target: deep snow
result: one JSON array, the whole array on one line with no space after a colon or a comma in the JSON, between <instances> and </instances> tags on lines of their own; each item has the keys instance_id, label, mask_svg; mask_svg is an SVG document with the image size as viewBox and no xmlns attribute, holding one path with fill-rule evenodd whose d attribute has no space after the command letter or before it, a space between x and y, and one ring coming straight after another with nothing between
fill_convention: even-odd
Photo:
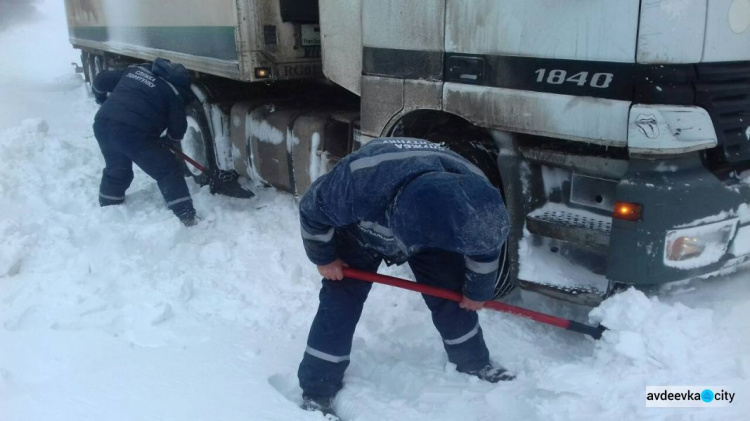
<instances>
[{"instance_id":1,"label":"deep snow","mask_svg":"<svg viewBox=\"0 0 750 421\"><path fill-rule=\"evenodd\" d=\"M51 0L43 4L43 20L0 32L0 56L8 65L0 66L0 421L160 420L322 420L321 416L299 411L296 371L316 307L319 278L302 249L294 197L264 188L249 202L213 195L189 182L198 211L206 220L196 228L185 230L165 208L154 182L138 170L125 206L101 209L95 203L102 161L90 127L96 107L81 79L68 64L79 56L67 43L62 5ZM517 420L746 419L750 401L750 273L744 272L722 279L695 282L655 299L633 289L612 298L591 312L591 319L612 328L600 342L504 314L481 311L481 320L493 358L519 374L517 381L492 386L457 373L449 366L424 304L416 294L377 285L370 296L356 335L351 366L336 405L345 420ZM730 408L683 409L645 408L646 385L720 385L738 394ZM517 294L512 301L585 322L588 311L528 294ZM410 277L407 268L389 268L388 274Z\"/></svg>"}]
</instances>

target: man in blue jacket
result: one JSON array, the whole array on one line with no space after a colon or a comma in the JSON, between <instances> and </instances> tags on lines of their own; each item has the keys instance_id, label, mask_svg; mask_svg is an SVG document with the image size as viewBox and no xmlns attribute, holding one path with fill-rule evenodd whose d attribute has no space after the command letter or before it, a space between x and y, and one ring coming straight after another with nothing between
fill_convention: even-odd
<instances>
[{"instance_id":1,"label":"man in blue jacket","mask_svg":"<svg viewBox=\"0 0 750 421\"><path fill-rule=\"evenodd\" d=\"M306 349L298 373L305 409L322 411L333 418L332 399L343 386L344 371L349 364L353 335L372 284L344 277L342 270L344 266L375 273L383 259L388 265L408 262L418 283L428 284L462 292L464 297L461 303L423 295L450 361L456 365L457 370L491 382L514 379L504 368L492 366L476 313L493 295L501 250L509 231L509 219L500 193L477 167L459 155L440 145L419 139L399 138L375 139L356 152L343 159L327 174L318 178L300 201L301 232L307 256L315 264L323 277L319 307L310 331Z\"/></svg>"},{"instance_id":2,"label":"man in blue jacket","mask_svg":"<svg viewBox=\"0 0 750 421\"><path fill-rule=\"evenodd\" d=\"M157 58L152 65L133 65L121 70L103 71L97 75L92 85L96 100L101 106L95 117L94 133L106 162L99 190L99 201L101 206L117 205L124 202L126 192L134 177L132 166L133 162L156 181L169 209L187 226L196 225L196 213L184 177L183 168L168 149L159 144L161 133L166 129L166 141L178 146L187 129L185 106L191 95L189 74L182 65L172 64L169 60Z\"/></svg>"}]
</instances>

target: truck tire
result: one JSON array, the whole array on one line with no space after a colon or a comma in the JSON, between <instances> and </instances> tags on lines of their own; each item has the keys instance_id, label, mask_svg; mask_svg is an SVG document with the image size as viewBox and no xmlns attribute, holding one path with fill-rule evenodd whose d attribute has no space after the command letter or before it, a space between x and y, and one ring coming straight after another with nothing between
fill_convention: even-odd
<instances>
[{"instance_id":1,"label":"truck tire","mask_svg":"<svg viewBox=\"0 0 750 421\"><path fill-rule=\"evenodd\" d=\"M188 128L181 142L182 151L209 171L215 171L216 166L214 145L210 129L201 103L196 99L186 105L186 112ZM188 163L184 163L186 177L192 177L196 183L202 186L209 184L209 176Z\"/></svg>"},{"instance_id":2,"label":"truck tire","mask_svg":"<svg viewBox=\"0 0 750 421\"><path fill-rule=\"evenodd\" d=\"M496 168L496 158L488 151L486 147L482 147L474 140L467 139L465 136L471 132L455 133L457 141L448 141L444 142L450 149L458 153L481 169L492 183L500 190L505 201L505 195L499 173ZM506 241L501 248L498 272L498 276L495 282L493 300L507 295L514 289L517 283L514 279L513 275L512 260L510 259L508 241Z\"/></svg>"},{"instance_id":3,"label":"truck tire","mask_svg":"<svg viewBox=\"0 0 750 421\"><path fill-rule=\"evenodd\" d=\"M488 147L487 140L488 136L486 132L473 126L459 125L438 125L422 136L426 139L438 143L443 143L450 149L467 159L483 171L490 181L494 185L500 190L504 199L505 197L502 181L497 166L497 156L492 151L493 147ZM501 248L498 275L495 282L493 300L507 295L517 286L517 269L513 263L516 259L512 259L510 253L515 252L515 248L510 248L507 240Z\"/></svg>"},{"instance_id":4,"label":"truck tire","mask_svg":"<svg viewBox=\"0 0 750 421\"><path fill-rule=\"evenodd\" d=\"M106 68L104 58L103 56L99 55L95 55L93 58L93 71L94 69L93 75L94 79L101 71L106 70Z\"/></svg>"},{"instance_id":5,"label":"truck tire","mask_svg":"<svg viewBox=\"0 0 750 421\"><path fill-rule=\"evenodd\" d=\"M92 85L96 77L104 68L104 58L99 55L91 53L87 53L87 60L88 65L84 68L88 70L88 76L90 84Z\"/></svg>"}]
</instances>

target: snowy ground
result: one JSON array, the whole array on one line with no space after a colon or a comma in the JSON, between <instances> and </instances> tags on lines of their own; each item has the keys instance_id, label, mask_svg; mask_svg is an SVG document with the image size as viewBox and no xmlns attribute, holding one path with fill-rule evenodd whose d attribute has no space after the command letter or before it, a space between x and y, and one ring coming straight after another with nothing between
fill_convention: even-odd
<instances>
[{"instance_id":1,"label":"snowy ground","mask_svg":"<svg viewBox=\"0 0 750 421\"><path fill-rule=\"evenodd\" d=\"M0 212L0 421L171 420L319 420L323 417L298 410L297 368L316 306L319 280L301 245L294 198L285 194L263 189L252 202L215 196L191 183L197 210L207 220L199 227L185 230L165 208L155 184L139 171L124 207L99 209L96 196L102 162L90 127L96 107L82 82L68 65L78 57L67 45L62 6L50 1L44 5L45 20L0 31ZM503 314L482 312L481 319L493 358L519 374L515 382L490 385L457 373L447 363L439 340L419 295L378 286L373 289L357 333L345 387L335 404L346 421L387 420L521 420L746 419L750 404L750 275L746 272L723 279L696 283L677 294L653 299L632 290L608 300L590 315L612 329L600 342ZM688 385L721 386L738 394L730 408L682 409L645 408L646 385ZM525 294L514 301L585 321L586 311ZM388 274L410 276L406 269L388 270Z\"/></svg>"}]
</instances>

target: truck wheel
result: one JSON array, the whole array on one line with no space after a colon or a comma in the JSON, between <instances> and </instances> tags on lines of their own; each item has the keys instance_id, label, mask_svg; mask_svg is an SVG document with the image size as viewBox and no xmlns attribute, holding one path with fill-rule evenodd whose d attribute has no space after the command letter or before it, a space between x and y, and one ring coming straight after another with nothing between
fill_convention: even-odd
<instances>
[{"instance_id":1,"label":"truck wheel","mask_svg":"<svg viewBox=\"0 0 750 421\"><path fill-rule=\"evenodd\" d=\"M88 52L87 57L87 66L84 68L88 70L88 76L90 84L92 85L96 77L103 69L103 57Z\"/></svg>"},{"instance_id":2,"label":"truck wheel","mask_svg":"<svg viewBox=\"0 0 750 421\"><path fill-rule=\"evenodd\" d=\"M106 70L105 67L104 57L100 55L96 55L93 59L93 66L94 70L93 77L95 78L101 71Z\"/></svg>"},{"instance_id":3,"label":"truck wheel","mask_svg":"<svg viewBox=\"0 0 750 421\"><path fill-rule=\"evenodd\" d=\"M496 186L500 191L505 202L505 196L502 183L497 166L497 157L479 140L481 135L475 137L471 135L471 130L454 133L445 143L448 147L473 163L484 172L492 184ZM500 254L500 258L498 272L498 276L495 283L493 300L509 294L515 288L516 284L512 275L512 265L509 253L508 240L503 244Z\"/></svg>"},{"instance_id":4,"label":"truck wheel","mask_svg":"<svg viewBox=\"0 0 750 421\"><path fill-rule=\"evenodd\" d=\"M187 130L181 142L183 152L202 166L210 171L214 170L216 166L215 161L215 155L212 136L201 103L195 100L186 105L187 125ZM193 178L201 186L209 184L209 176L189 163L185 163L185 175Z\"/></svg>"},{"instance_id":5,"label":"truck wheel","mask_svg":"<svg viewBox=\"0 0 750 421\"><path fill-rule=\"evenodd\" d=\"M497 155L492 151L491 142L486 140L487 134L482 130L472 127L443 127L435 128L425 135L425 139L438 143L443 143L450 149L467 159L483 171L490 181L494 185L500 190L503 197L505 199L502 182L497 167ZM508 246L509 239L503 246L500 252L500 259L498 273L494 288L494 299L508 295L516 286L517 271L514 271L513 259L511 257L512 250Z\"/></svg>"},{"instance_id":6,"label":"truck wheel","mask_svg":"<svg viewBox=\"0 0 750 421\"><path fill-rule=\"evenodd\" d=\"M511 260L509 259L508 242L506 241L500 252L500 258L498 274L494 287L494 292L493 299L505 296L511 292L516 286L516 282L513 281L511 269Z\"/></svg>"}]
</instances>

